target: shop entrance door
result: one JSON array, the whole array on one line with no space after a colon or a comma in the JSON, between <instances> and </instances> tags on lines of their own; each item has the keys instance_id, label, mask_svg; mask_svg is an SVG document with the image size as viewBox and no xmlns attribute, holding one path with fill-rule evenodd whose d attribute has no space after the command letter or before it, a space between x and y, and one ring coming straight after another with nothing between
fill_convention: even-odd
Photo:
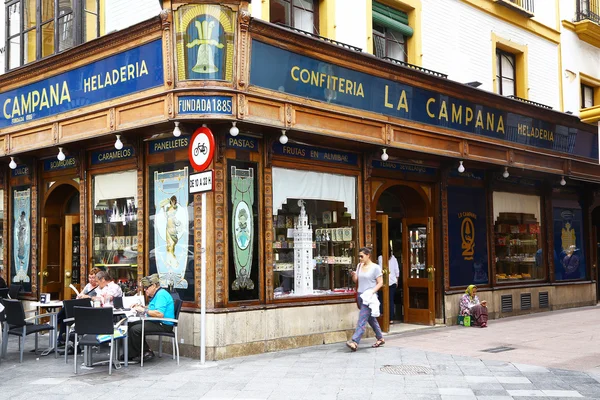
<instances>
[{"instance_id":1,"label":"shop entrance door","mask_svg":"<svg viewBox=\"0 0 600 400\"><path fill-rule=\"evenodd\" d=\"M378 214L376 220L377 225L375 230L376 234L375 239L375 249L380 249L381 253L376 252L372 254L373 261L377 263L378 254L382 256L382 264L381 266L383 274L383 285L379 292L380 296L379 297L382 304L382 311L381 316L377 319L383 332L389 332L390 321L389 317L390 303L394 299L390 299L389 292L389 233L389 227L388 225L389 219L388 215L382 214Z\"/></svg>"},{"instance_id":2,"label":"shop entrance door","mask_svg":"<svg viewBox=\"0 0 600 400\"><path fill-rule=\"evenodd\" d=\"M73 282L78 282L79 226L79 191L72 183L66 184L56 184L46 193L41 221L41 246L39 275L40 293L50 293L52 299L71 299L73 293L69 286ZM71 275L75 264L76 276Z\"/></svg>"},{"instance_id":3,"label":"shop entrance door","mask_svg":"<svg viewBox=\"0 0 600 400\"><path fill-rule=\"evenodd\" d=\"M431 217L424 218L403 218L403 264L402 268L404 287L404 298L405 322L422 324L433 325L435 320L435 301L434 282L435 270L433 266L433 222Z\"/></svg>"}]
</instances>

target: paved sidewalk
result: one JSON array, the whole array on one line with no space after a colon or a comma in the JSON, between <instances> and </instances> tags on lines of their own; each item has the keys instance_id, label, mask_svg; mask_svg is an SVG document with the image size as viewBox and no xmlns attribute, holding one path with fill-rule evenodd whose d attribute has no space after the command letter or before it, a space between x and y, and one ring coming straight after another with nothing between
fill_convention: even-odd
<instances>
[{"instance_id":1,"label":"paved sidewalk","mask_svg":"<svg viewBox=\"0 0 600 400\"><path fill-rule=\"evenodd\" d=\"M510 325L522 321L520 327L527 326L529 316L493 321L488 329L454 327L440 328L388 337L386 345L377 349L369 348L374 339L365 339L357 353L351 353L343 344L325 345L213 362L201 367L198 361L182 358L180 367L168 356L150 361L141 369L139 364L113 371L113 376L108 376L107 367L96 367L92 370L83 370L75 377L71 357L68 365L52 356L39 357L27 352L23 364L19 364L16 340L11 339L8 358L0 363L0 396L4 399L20 399L41 398L50 400L68 397L79 399L162 399L167 398L190 399L325 399L337 400L390 399L398 400L419 399L455 400L464 399L498 400L521 399L600 399L600 378L592 372L540 366L533 350L527 363L490 359L487 355L508 357L514 350L501 353L483 353L474 357L462 354L469 349L467 338L471 335L493 338L510 330ZM596 308L565 313L545 313L537 323L548 328L521 336L526 338L535 333L564 339L563 327L550 324L555 318L571 316L579 311L584 316L599 312ZM437 342L445 342L445 351L433 351L419 348L425 343L438 346ZM588 343L588 351L599 351L590 345L592 337L579 334L577 338ZM564 349L554 347L543 352L557 351L562 355ZM27 340L27 350L32 348L34 340ZM405 346L409 342L421 345Z\"/></svg>"}]
</instances>

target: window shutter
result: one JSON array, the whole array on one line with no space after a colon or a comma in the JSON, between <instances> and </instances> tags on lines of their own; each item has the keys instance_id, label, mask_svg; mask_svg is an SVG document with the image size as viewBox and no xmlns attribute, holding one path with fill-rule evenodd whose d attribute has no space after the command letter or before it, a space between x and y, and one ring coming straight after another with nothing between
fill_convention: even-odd
<instances>
[{"instance_id":1,"label":"window shutter","mask_svg":"<svg viewBox=\"0 0 600 400\"><path fill-rule=\"evenodd\" d=\"M403 12L374 1L373 4L373 19L374 23L381 25L387 28L395 30L407 37L412 37L414 31L408 24L408 15Z\"/></svg>"}]
</instances>

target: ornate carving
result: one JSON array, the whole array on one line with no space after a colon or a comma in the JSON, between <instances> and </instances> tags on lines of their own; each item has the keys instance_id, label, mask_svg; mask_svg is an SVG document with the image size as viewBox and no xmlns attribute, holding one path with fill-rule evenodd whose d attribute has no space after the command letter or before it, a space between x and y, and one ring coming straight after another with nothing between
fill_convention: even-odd
<instances>
[{"instance_id":1,"label":"ornate carving","mask_svg":"<svg viewBox=\"0 0 600 400\"><path fill-rule=\"evenodd\" d=\"M464 140L463 143L463 156L468 156L469 152L469 144L467 140Z\"/></svg>"},{"instance_id":2,"label":"ornate carving","mask_svg":"<svg viewBox=\"0 0 600 400\"><path fill-rule=\"evenodd\" d=\"M217 163L222 163L226 149L227 138L226 134L218 136L217 141L217 153L215 158Z\"/></svg>"},{"instance_id":3,"label":"ornate carving","mask_svg":"<svg viewBox=\"0 0 600 400\"><path fill-rule=\"evenodd\" d=\"M265 213L264 217L265 221L265 274L266 279L265 286L266 301L268 302L272 301L274 297L273 276L273 236L273 209L272 186L272 172L271 168L264 168L264 195Z\"/></svg>"},{"instance_id":4,"label":"ornate carving","mask_svg":"<svg viewBox=\"0 0 600 400\"><path fill-rule=\"evenodd\" d=\"M572 174L572 160L570 159L568 159L566 165L567 176Z\"/></svg>"},{"instance_id":5,"label":"ornate carving","mask_svg":"<svg viewBox=\"0 0 600 400\"><path fill-rule=\"evenodd\" d=\"M238 50L240 54L239 58L240 62L238 72L239 70L239 75L238 84L239 88L243 90L246 86L247 76L246 78L247 64L247 60L249 36L248 31L249 25L251 18L250 13L246 10L241 10L238 14L238 19L240 28L239 43Z\"/></svg>"},{"instance_id":6,"label":"ornate carving","mask_svg":"<svg viewBox=\"0 0 600 400\"><path fill-rule=\"evenodd\" d=\"M267 140L265 140L266 144L265 157L265 167L267 168L271 168L272 166L273 150L273 143L274 143L276 139L274 137L270 136Z\"/></svg>"},{"instance_id":7,"label":"ornate carving","mask_svg":"<svg viewBox=\"0 0 600 400\"><path fill-rule=\"evenodd\" d=\"M224 306L225 302L225 292L226 248L225 221L227 208L225 202L225 168L224 159L215 161L215 194L214 198L216 214L215 215L215 226L214 230L215 234L215 306L218 307Z\"/></svg>"},{"instance_id":8,"label":"ornate carving","mask_svg":"<svg viewBox=\"0 0 600 400\"><path fill-rule=\"evenodd\" d=\"M3 168L2 173L3 178L2 187L4 188L3 195L3 204L6 205L9 204L9 190L7 190L7 185L8 179L5 179L4 172L5 171ZM8 238L8 226L9 224L6 220L2 227L3 238ZM2 250L3 260L8 260L8 245L4 245ZM0 275L4 278L7 283L9 282L9 277L7 276L7 272L8 268L4 268L0 271ZM5 210L7 208L5 205Z\"/></svg>"},{"instance_id":9,"label":"ornate carving","mask_svg":"<svg viewBox=\"0 0 600 400\"><path fill-rule=\"evenodd\" d=\"M509 163L512 164L514 163L514 150L512 149L510 149L508 153Z\"/></svg>"},{"instance_id":10,"label":"ornate carving","mask_svg":"<svg viewBox=\"0 0 600 400\"><path fill-rule=\"evenodd\" d=\"M449 230L448 225L448 195L447 193L448 169L445 169L442 174L441 187L441 205L442 223L443 251L443 271L444 287L447 291L449 287L449 247L448 234Z\"/></svg>"},{"instance_id":11,"label":"ornate carving","mask_svg":"<svg viewBox=\"0 0 600 400\"><path fill-rule=\"evenodd\" d=\"M112 131L116 130L115 113L115 108L113 107L109 109L109 127L110 131Z\"/></svg>"},{"instance_id":12,"label":"ornate carving","mask_svg":"<svg viewBox=\"0 0 600 400\"><path fill-rule=\"evenodd\" d=\"M32 293L36 294L38 290L38 281L37 277L38 265L38 241L37 243L39 225L38 220L38 197L39 189L38 182L37 159L33 158L30 164L30 174L32 182L31 189L31 212L30 216L31 220L31 269Z\"/></svg>"},{"instance_id":13,"label":"ornate carving","mask_svg":"<svg viewBox=\"0 0 600 400\"><path fill-rule=\"evenodd\" d=\"M372 175L373 168L372 166L374 158L375 160L376 154L374 153L370 153L365 155L365 180L368 181L371 179Z\"/></svg>"},{"instance_id":14,"label":"ornate carving","mask_svg":"<svg viewBox=\"0 0 600 400\"><path fill-rule=\"evenodd\" d=\"M169 119L174 117L174 106L173 108L174 102L174 97L173 93L169 93L167 96L167 109Z\"/></svg>"},{"instance_id":15,"label":"ornate carving","mask_svg":"<svg viewBox=\"0 0 600 400\"><path fill-rule=\"evenodd\" d=\"M364 210L365 232L365 240L364 242L365 246L372 247L373 241L372 243L371 214L371 206L372 202L371 197L371 179L365 177L363 185L363 200L364 204L363 206ZM365 173L366 176L366 170Z\"/></svg>"},{"instance_id":16,"label":"ornate carving","mask_svg":"<svg viewBox=\"0 0 600 400\"><path fill-rule=\"evenodd\" d=\"M52 124L52 133L53 141L56 143L58 140L58 135L59 127L58 122L56 122Z\"/></svg>"},{"instance_id":17,"label":"ornate carving","mask_svg":"<svg viewBox=\"0 0 600 400\"><path fill-rule=\"evenodd\" d=\"M391 143L393 136L393 126L389 124L386 124L385 127L385 135L386 135L385 139L385 143L386 145L390 143Z\"/></svg>"},{"instance_id":18,"label":"ornate carving","mask_svg":"<svg viewBox=\"0 0 600 400\"><path fill-rule=\"evenodd\" d=\"M172 55L173 55L171 43L171 21L170 17L171 13L169 9L164 9L160 12L160 16L163 30L163 41L164 51L165 73L166 83L170 88L173 84L173 74L171 64Z\"/></svg>"},{"instance_id":19,"label":"ornate carving","mask_svg":"<svg viewBox=\"0 0 600 400\"><path fill-rule=\"evenodd\" d=\"M138 246L137 244L138 257L137 261L138 265L137 269L138 277L141 277L145 275L144 260L145 253L144 242L144 228L145 224L144 201L144 173L143 168L138 167L137 176L137 202L138 200L137 209L137 226ZM138 152L136 159L140 159L141 156Z\"/></svg>"},{"instance_id":20,"label":"ornate carving","mask_svg":"<svg viewBox=\"0 0 600 400\"><path fill-rule=\"evenodd\" d=\"M289 128L292 126L293 120L293 108L292 104L286 103L285 104L285 125L288 129Z\"/></svg>"},{"instance_id":21,"label":"ornate carving","mask_svg":"<svg viewBox=\"0 0 600 400\"><path fill-rule=\"evenodd\" d=\"M243 94L239 94L237 95L238 101L238 118L243 120L246 114L246 96Z\"/></svg>"}]
</instances>

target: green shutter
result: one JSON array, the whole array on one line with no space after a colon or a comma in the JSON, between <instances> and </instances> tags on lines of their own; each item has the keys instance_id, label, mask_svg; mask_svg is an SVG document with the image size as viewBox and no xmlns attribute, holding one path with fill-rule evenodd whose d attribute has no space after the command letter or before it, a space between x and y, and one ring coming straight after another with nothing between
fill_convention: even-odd
<instances>
[{"instance_id":1,"label":"green shutter","mask_svg":"<svg viewBox=\"0 0 600 400\"><path fill-rule=\"evenodd\" d=\"M373 20L375 24L381 25L387 28L395 30L401 33L407 37L412 37L414 31L408 24L408 15L403 12L374 1L373 4Z\"/></svg>"}]
</instances>

